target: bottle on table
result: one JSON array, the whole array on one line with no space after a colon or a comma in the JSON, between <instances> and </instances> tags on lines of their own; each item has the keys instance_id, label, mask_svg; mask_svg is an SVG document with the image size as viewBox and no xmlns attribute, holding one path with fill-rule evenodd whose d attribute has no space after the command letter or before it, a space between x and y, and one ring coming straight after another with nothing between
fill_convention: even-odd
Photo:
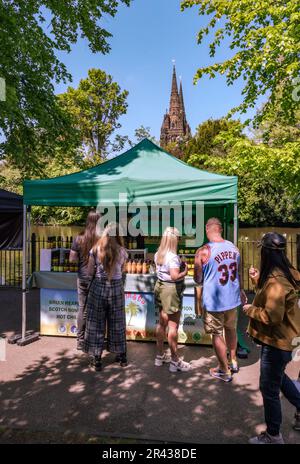
<instances>
[{"instance_id":1,"label":"bottle on table","mask_svg":"<svg viewBox=\"0 0 300 464\"><path fill-rule=\"evenodd\" d=\"M143 269L142 265L142 261L140 260L138 260L136 268L136 272L137 274L141 274L142 272L142 267Z\"/></svg>"},{"instance_id":2,"label":"bottle on table","mask_svg":"<svg viewBox=\"0 0 300 464\"><path fill-rule=\"evenodd\" d=\"M145 260L144 259L142 266L142 274L147 274L147 264Z\"/></svg>"},{"instance_id":3,"label":"bottle on table","mask_svg":"<svg viewBox=\"0 0 300 464\"><path fill-rule=\"evenodd\" d=\"M132 263L130 259L129 259L126 264L126 272L130 274L131 272L132 274Z\"/></svg>"},{"instance_id":4,"label":"bottle on table","mask_svg":"<svg viewBox=\"0 0 300 464\"><path fill-rule=\"evenodd\" d=\"M131 272L132 274L136 274L137 270L137 265L135 260L133 260L132 263Z\"/></svg>"}]
</instances>

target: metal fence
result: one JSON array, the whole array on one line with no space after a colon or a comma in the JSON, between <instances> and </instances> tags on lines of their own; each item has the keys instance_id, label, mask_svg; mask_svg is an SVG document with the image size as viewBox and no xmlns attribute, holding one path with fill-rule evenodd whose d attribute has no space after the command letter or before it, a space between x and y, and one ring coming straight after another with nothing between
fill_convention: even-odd
<instances>
[{"instance_id":1,"label":"metal fence","mask_svg":"<svg viewBox=\"0 0 300 464\"><path fill-rule=\"evenodd\" d=\"M21 287L22 281L22 259L23 253L22 249L4 249L0 251L0 287ZM49 237L38 237L34 234L32 234L31 239L28 243L28 253L26 267L27 265L26 273L28 277L32 272L40 270L40 249L61 248L70 248L72 244L73 238L71 237L61 237L57 236Z\"/></svg>"},{"instance_id":2,"label":"metal fence","mask_svg":"<svg viewBox=\"0 0 300 464\"><path fill-rule=\"evenodd\" d=\"M21 286L22 276L22 250L18 249L6 249L0 251L0 286L12 286L17 287ZM72 243L73 237L62 237L58 236L52 237L38 237L34 234L32 234L28 247L27 275L29 275L34 271L40 270L40 250L44 248L70 248ZM257 242L244 239L240 239L238 244L241 256L242 271L245 289L251 291L253 288L249 278L249 268L252 266L259 267L260 255L260 250L257 246ZM289 240L287 244L287 253L290 260L294 267L300 269L300 235L297 235L297 241Z\"/></svg>"}]
</instances>

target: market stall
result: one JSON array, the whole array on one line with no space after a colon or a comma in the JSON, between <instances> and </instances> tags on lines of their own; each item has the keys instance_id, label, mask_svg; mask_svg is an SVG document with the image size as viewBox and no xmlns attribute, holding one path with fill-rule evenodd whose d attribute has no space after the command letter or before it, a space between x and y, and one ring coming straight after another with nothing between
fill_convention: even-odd
<instances>
[{"instance_id":1,"label":"market stall","mask_svg":"<svg viewBox=\"0 0 300 464\"><path fill-rule=\"evenodd\" d=\"M146 205L162 202L190 203L194 209L197 202L203 204L203 216L202 226L204 230L204 220L214 215L222 221L226 238L237 241L237 178L209 173L189 166L166 152L145 138L144 140L123 154L90 169L73 174L45 180L24 181L24 218L27 214L28 205L69 206L96 206L100 203L115 204L119 211L125 206L131 205L137 201ZM153 234L137 237L127 234L126 241L132 268L127 270L125 286L127 315L127 334L129 339L152 339L151 331L156 319L153 301L153 289L155 276L147 269L161 237ZM48 252L48 267L33 276L30 282L41 288L41 296L45 298L45 290L55 290L57 295L48 301L71 303L76 307L76 274L69 268L63 272L61 261L65 259L63 250L58 250L57 257ZM180 342L208 343L204 334L201 320L196 318L194 310L194 291L191 277L193 256L196 248L183 238L179 246L179 253L185 255L190 267L190 276L186 278L186 290L182 320ZM62 335L75 335L76 329L75 318L70 318L74 323L73 329L61 328ZM23 301L23 335L25 335L26 301ZM69 290L75 292L66 299L61 293ZM157 223L158 229L163 221L158 217ZM51 287L46 274L50 274L52 280ZM46 306L41 303L41 311ZM46 334L42 327L41 334ZM76 309L72 312L75 317ZM73 288L68 288L69 283Z\"/></svg>"}]
</instances>

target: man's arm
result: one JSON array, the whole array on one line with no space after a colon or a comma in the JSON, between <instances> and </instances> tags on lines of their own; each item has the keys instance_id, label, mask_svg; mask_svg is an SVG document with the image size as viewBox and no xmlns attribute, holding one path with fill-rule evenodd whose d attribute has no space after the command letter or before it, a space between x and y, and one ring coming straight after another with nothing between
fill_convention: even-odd
<instances>
[{"instance_id":1,"label":"man's arm","mask_svg":"<svg viewBox=\"0 0 300 464\"><path fill-rule=\"evenodd\" d=\"M194 280L196 284L194 291L195 299L195 312L197 316L202 316L203 312L202 303L202 293L203 271L203 264L202 259L203 251L204 250L200 249L196 252L194 263Z\"/></svg>"},{"instance_id":2,"label":"man's arm","mask_svg":"<svg viewBox=\"0 0 300 464\"><path fill-rule=\"evenodd\" d=\"M202 252L200 248L196 253L194 263L194 280L196 284L201 285L202 283L203 274L202 269Z\"/></svg>"}]
</instances>

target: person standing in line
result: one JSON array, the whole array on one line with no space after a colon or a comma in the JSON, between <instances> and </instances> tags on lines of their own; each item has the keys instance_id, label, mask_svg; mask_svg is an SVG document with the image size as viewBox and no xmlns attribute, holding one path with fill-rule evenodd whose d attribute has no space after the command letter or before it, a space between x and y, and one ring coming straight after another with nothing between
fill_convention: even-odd
<instances>
[{"instance_id":1,"label":"person standing in line","mask_svg":"<svg viewBox=\"0 0 300 464\"><path fill-rule=\"evenodd\" d=\"M265 418L267 429L259 435L250 439L249 444L283 444L284 440L280 431L282 416L280 396L280 391L296 409L294 429L300 431L300 394L294 383L285 372L286 365L293 359L292 352L296 347L293 343L300 335L300 309L298 305L298 292L300 288L300 273L293 268L286 255L286 238L278 233L266 233L261 241L261 257L260 272L251 266L249 274L257 290L253 303L244 305L243 310L250 319L248 330L249 335L261 346L260 389L263 398Z\"/></svg>"},{"instance_id":2,"label":"person standing in line","mask_svg":"<svg viewBox=\"0 0 300 464\"><path fill-rule=\"evenodd\" d=\"M178 357L177 347L178 337L178 329L182 307L183 293L185 288L184 279L188 271L187 264L182 263L177 253L179 234L178 230L173 227L167 227L164 232L159 248L154 258L156 266L157 280L154 291L155 301L155 306L159 313L159 322L156 329L157 347L157 354L155 360L155 366L161 366L165 363L170 363L169 368L170 372L187 371L191 368L190 363L184 361ZM168 342L171 352L171 360L164 351L164 340L167 331Z\"/></svg>"},{"instance_id":3,"label":"person standing in line","mask_svg":"<svg viewBox=\"0 0 300 464\"><path fill-rule=\"evenodd\" d=\"M222 238L222 224L218 218L210 218L206 225L206 234L209 241L206 245L197 250L195 257L194 278L196 285L196 313L203 317L204 327L207 334L211 334L214 350L218 360L218 367L210 369L210 375L225 382L231 382L233 373L237 373L239 369L236 358L237 340L237 310L241 303L245 304L247 300L242 284L240 268L240 254L238 248L231 242ZM227 357L227 350L229 354L229 364Z\"/></svg>"},{"instance_id":4,"label":"person standing in line","mask_svg":"<svg viewBox=\"0 0 300 464\"><path fill-rule=\"evenodd\" d=\"M88 266L88 271L90 276L94 276L90 289L87 302L87 310L86 327L83 347L83 351L90 355L90 364L99 372L102 368L101 356L105 346L105 335L107 329L107 348L109 352L116 353L116 361L123 367L127 366L126 343L126 323L124 286L122 276L128 256L120 231L119 225L111 222L104 230L99 240L91 251Z\"/></svg>"},{"instance_id":5,"label":"person standing in line","mask_svg":"<svg viewBox=\"0 0 300 464\"><path fill-rule=\"evenodd\" d=\"M69 258L70 263L78 263L77 289L78 295L78 302L79 308L77 318L77 349L82 350L85 329L86 315L86 305L87 297L90 281L87 268L88 266L89 252L95 244L99 238L96 229L98 220L100 219L100 215L95 210L91 210L87 217L85 230L76 237L73 242L70 253Z\"/></svg>"}]
</instances>

